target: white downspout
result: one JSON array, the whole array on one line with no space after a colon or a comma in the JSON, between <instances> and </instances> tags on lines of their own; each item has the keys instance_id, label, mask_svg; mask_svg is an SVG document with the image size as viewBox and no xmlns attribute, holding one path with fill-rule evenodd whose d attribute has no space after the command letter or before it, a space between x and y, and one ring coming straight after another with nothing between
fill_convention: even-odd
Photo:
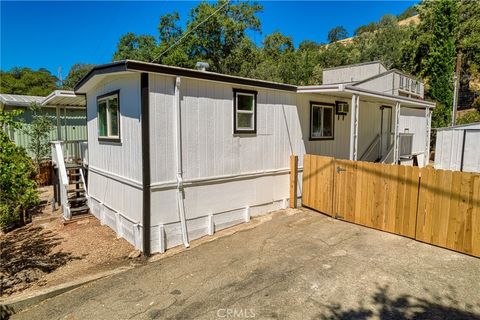
<instances>
[{"instance_id":1,"label":"white downspout","mask_svg":"<svg viewBox=\"0 0 480 320\"><path fill-rule=\"evenodd\" d=\"M396 102L395 109L395 126L394 130L395 134L394 139L394 164L398 164L399 158L399 121L401 110L400 111L401 106L400 102Z\"/></svg>"},{"instance_id":2,"label":"white downspout","mask_svg":"<svg viewBox=\"0 0 480 320\"><path fill-rule=\"evenodd\" d=\"M177 170L176 174L177 184L177 203L181 224L182 237L183 241L185 247L189 247L188 233L187 231L185 209L184 204L183 191L184 193L183 184L182 156L181 133L181 104L180 93L181 77L176 77L175 82L175 115L176 137L176 148Z\"/></svg>"},{"instance_id":3,"label":"white downspout","mask_svg":"<svg viewBox=\"0 0 480 320\"><path fill-rule=\"evenodd\" d=\"M424 164L426 167L429 163L430 151L430 145L431 125L431 116L432 114L430 109L427 105L425 109L426 127L426 134L425 153L425 159Z\"/></svg>"}]
</instances>

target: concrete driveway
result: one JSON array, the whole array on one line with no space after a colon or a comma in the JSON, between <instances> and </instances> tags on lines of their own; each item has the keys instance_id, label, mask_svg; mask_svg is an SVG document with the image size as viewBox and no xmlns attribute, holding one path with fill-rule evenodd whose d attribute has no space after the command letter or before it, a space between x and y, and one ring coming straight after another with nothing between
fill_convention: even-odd
<instances>
[{"instance_id":1,"label":"concrete driveway","mask_svg":"<svg viewBox=\"0 0 480 320\"><path fill-rule=\"evenodd\" d=\"M15 315L13 319L259 319L457 319L480 319L480 259L475 258L397 236L336 220L312 211L302 209L277 212L255 227L243 230L124 273L98 281L46 301L39 305Z\"/></svg>"}]
</instances>

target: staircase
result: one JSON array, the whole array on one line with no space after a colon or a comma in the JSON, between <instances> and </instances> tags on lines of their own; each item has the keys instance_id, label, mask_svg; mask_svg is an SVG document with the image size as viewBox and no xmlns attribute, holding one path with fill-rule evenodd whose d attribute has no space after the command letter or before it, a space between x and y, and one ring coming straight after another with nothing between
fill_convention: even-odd
<instances>
[{"instance_id":1,"label":"staircase","mask_svg":"<svg viewBox=\"0 0 480 320\"><path fill-rule=\"evenodd\" d=\"M61 141L52 141L52 159L54 167L54 190L56 202L60 204L62 209L62 213L65 220L70 220L75 216L81 216L89 214L88 199L88 192L86 184L86 170L83 165L84 156L80 155L73 157L70 156L66 162L63 151L65 142Z\"/></svg>"},{"instance_id":2,"label":"staircase","mask_svg":"<svg viewBox=\"0 0 480 320\"><path fill-rule=\"evenodd\" d=\"M66 167L68 178L69 183L67 187L67 201L70 206L70 212L72 216L83 214L88 214L89 210L87 203L86 191L85 189L84 182L82 179L82 171L83 169L81 164L73 163L67 163Z\"/></svg>"}]
</instances>

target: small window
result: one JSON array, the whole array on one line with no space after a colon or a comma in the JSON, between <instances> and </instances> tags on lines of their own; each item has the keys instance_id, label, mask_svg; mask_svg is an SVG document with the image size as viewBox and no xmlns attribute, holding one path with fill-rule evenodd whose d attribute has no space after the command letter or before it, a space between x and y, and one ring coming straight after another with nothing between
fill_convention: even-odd
<instances>
[{"instance_id":1,"label":"small window","mask_svg":"<svg viewBox=\"0 0 480 320\"><path fill-rule=\"evenodd\" d=\"M321 103L317 103L311 102L311 112L310 119L311 117L310 128L310 140L319 140L334 139L334 105Z\"/></svg>"},{"instance_id":2,"label":"small window","mask_svg":"<svg viewBox=\"0 0 480 320\"><path fill-rule=\"evenodd\" d=\"M406 79L405 91L406 89L407 91L410 90L410 80L411 79L407 78Z\"/></svg>"},{"instance_id":3,"label":"small window","mask_svg":"<svg viewBox=\"0 0 480 320\"><path fill-rule=\"evenodd\" d=\"M239 90L234 90L234 133L256 133L256 122L257 92L253 91Z\"/></svg>"},{"instance_id":4,"label":"small window","mask_svg":"<svg viewBox=\"0 0 480 320\"><path fill-rule=\"evenodd\" d=\"M411 90L412 92L416 92L416 82L417 81L413 80L411 82Z\"/></svg>"},{"instance_id":5,"label":"small window","mask_svg":"<svg viewBox=\"0 0 480 320\"><path fill-rule=\"evenodd\" d=\"M119 92L115 91L101 96L97 98L98 118L98 132L99 138L118 139L120 138L120 126L119 97Z\"/></svg>"},{"instance_id":6,"label":"small window","mask_svg":"<svg viewBox=\"0 0 480 320\"><path fill-rule=\"evenodd\" d=\"M400 75L400 86L399 84L400 89L403 89L404 87L404 76Z\"/></svg>"}]
</instances>

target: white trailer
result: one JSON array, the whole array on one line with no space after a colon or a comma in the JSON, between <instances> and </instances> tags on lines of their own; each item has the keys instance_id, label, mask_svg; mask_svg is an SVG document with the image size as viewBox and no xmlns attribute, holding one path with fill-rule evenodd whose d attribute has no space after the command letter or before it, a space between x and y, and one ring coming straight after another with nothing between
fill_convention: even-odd
<instances>
[{"instance_id":1,"label":"white trailer","mask_svg":"<svg viewBox=\"0 0 480 320\"><path fill-rule=\"evenodd\" d=\"M181 244L188 246L190 240L248 220L253 216L286 207L289 199L289 159L292 154L299 155L299 171L301 172L304 154L330 155L339 158L356 160L394 162L399 162L401 140L400 135L407 126L414 134L413 145L419 153L428 154L429 121L434 103L341 84L302 87L181 68L128 60L96 67L80 81L75 90L87 96L88 147L89 151L88 192L90 210L101 221L144 252L162 252L166 249ZM404 116L411 116L423 124L414 130ZM301 182L297 193L301 196Z\"/></svg>"}]
</instances>

